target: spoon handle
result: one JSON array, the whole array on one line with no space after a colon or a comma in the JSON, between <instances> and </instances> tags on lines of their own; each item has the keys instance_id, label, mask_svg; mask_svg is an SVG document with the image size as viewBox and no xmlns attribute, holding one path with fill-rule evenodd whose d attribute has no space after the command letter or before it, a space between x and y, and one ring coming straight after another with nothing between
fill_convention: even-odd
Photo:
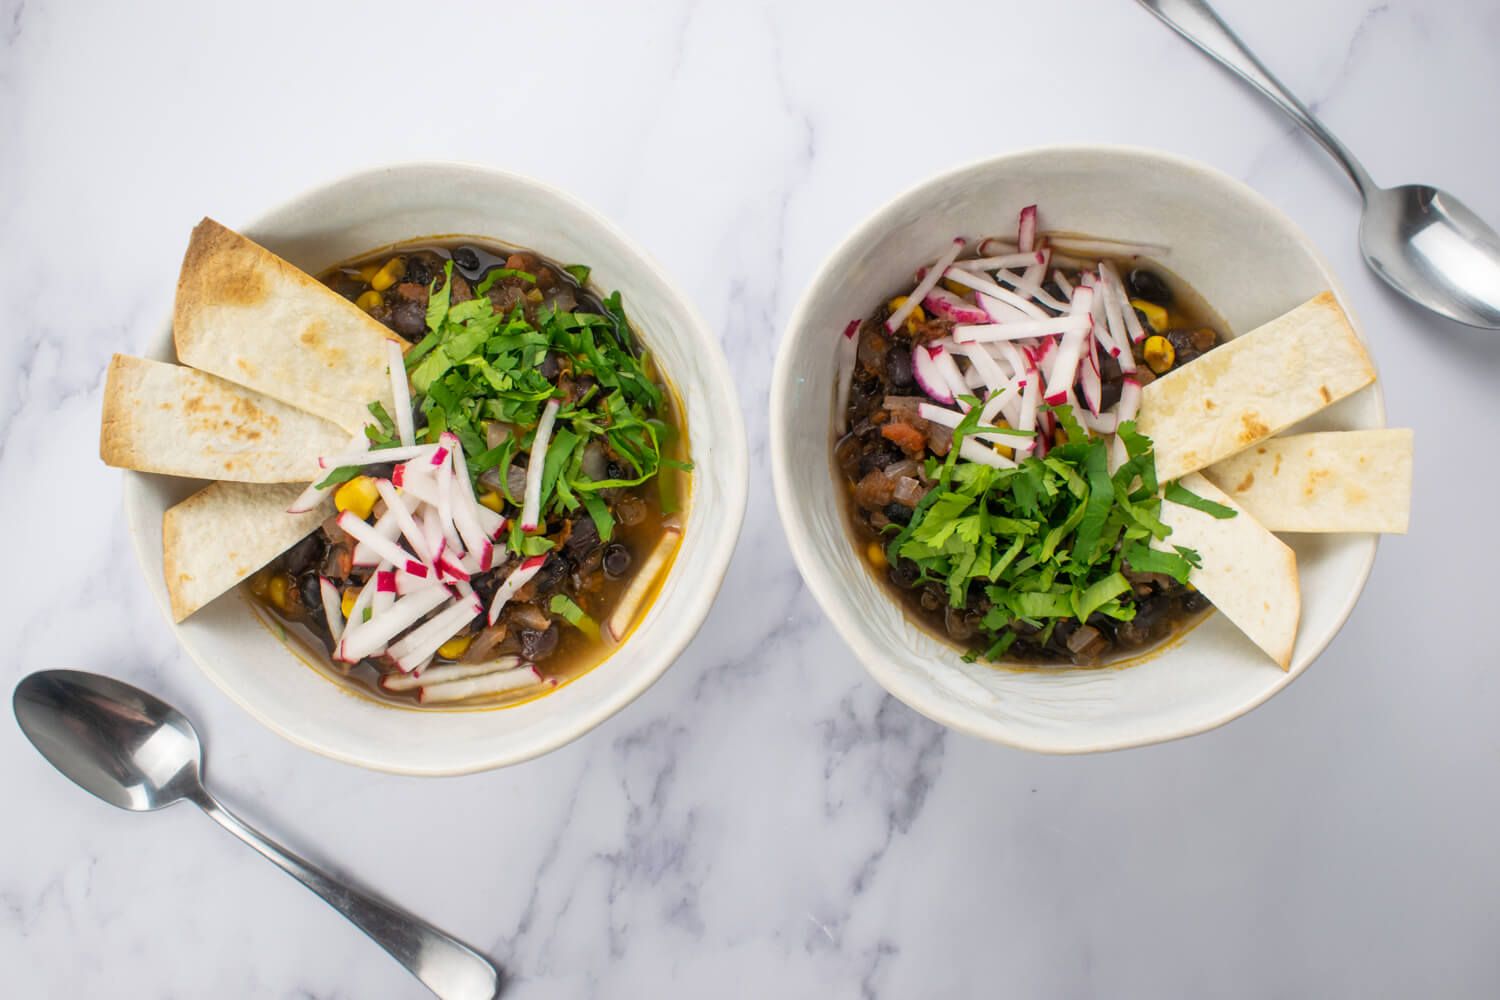
<instances>
[{"instance_id":1,"label":"spoon handle","mask_svg":"<svg viewBox=\"0 0 1500 1000\"><path fill-rule=\"evenodd\" d=\"M409 912L352 887L266 837L219 804L206 790L193 799L210 817L302 883L368 935L443 1000L492 1000L500 987L500 975L496 968L478 953Z\"/></svg>"},{"instance_id":2,"label":"spoon handle","mask_svg":"<svg viewBox=\"0 0 1500 1000\"><path fill-rule=\"evenodd\" d=\"M1363 167L1333 134L1315 118L1308 108L1282 85L1231 30L1205 0L1138 0L1142 5L1202 51L1237 74L1277 105L1316 139L1341 165L1366 199L1377 187Z\"/></svg>"}]
</instances>

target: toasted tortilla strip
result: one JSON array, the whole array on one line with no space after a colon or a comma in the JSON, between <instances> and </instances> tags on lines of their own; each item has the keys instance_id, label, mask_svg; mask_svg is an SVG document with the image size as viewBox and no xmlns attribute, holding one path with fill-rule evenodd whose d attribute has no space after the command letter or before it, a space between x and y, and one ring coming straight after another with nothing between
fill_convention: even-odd
<instances>
[{"instance_id":1,"label":"toasted tortilla strip","mask_svg":"<svg viewBox=\"0 0 1500 1000\"><path fill-rule=\"evenodd\" d=\"M1190 582L1284 670L1289 670L1300 614L1300 585L1294 552L1199 473L1182 477L1181 484L1198 495L1237 510L1237 517L1222 519L1167 500L1161 504L1160 520L1173 530L1168 539L1153 544L1168 551L1175 544L1196 550L1202 556L1202 566L1191 571Z\"/></svg>"},{"instance_id":2,"label":"toasted tortilla strip","mask_svg":"<svg viewBox=\"0 0 1500 1000\"><path fill-rule=\"evenodd\" d=\"M334 424L265 396L195 369L116 354L107 371L100 437L100 456L107 465L167 475L257 483L308 482L320 476L316 457L344 450L348 436Z\"/></svg>"},{"instance_id":3,"label":"toasted tortilla strip","mask_svg":"<svg viewBox=\"0 0 1500 1000\"><path fill-rule=\"evenodd\" d=\"M1159 477L1165 482L1215 464L1275 434L1376 380L1369 356L1331 293L1325 292L1288 313L1217 348L1144 387L1138 429L1153 440Z\"/></svg>"},{"instance_id":4,"label":"toasted tortilla strip","mask_svg":"<svg viewBox=\"0 0 1500 1000\"><path fill-rule=\"evenodd\" d=\"M368 404L379 400L389 409L392 404L385 341L405 342L350 302L295 267L209 218L194 229L180 274L173 321L176 350L181 361L331 421L350 433L358 433L368 418Z\"/></svg>"},{"instance_id":5,"label":"toasted tortilla strip","mask_svg":"<svg viewBox=\"0 0 1500 1000\"><path fill-rule=\"evenodd\" d=\"M1272 532L1371 532L1404 533L1408 530L1411 496L1413 432L1407 428L1315 433L1271 438L1205 470L1205 475Z\"/></svg>"},{"instance_id":6,"label":"toasted tortilla strip","mask_svg":"<svg viewBox=\"0 0 1500 1000\"><path fill-rule=\"evenodd\" d=\"M302 491L301 485L221 483L213 484L167 510L163 518L163 550L164 572L174 621L181 621L250 575L318 527L334 510L331 499L305 514L288 514L285 510Z\"/></svg>"}]
</instances>

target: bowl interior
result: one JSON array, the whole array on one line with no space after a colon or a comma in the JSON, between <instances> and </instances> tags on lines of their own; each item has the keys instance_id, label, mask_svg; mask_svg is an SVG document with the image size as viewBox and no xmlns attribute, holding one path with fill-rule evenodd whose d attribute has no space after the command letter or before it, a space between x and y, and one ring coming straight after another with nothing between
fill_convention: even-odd
<instances>
[{"instance_id":1,"label":"bowl interior","mask_svg":"<svg viewBox=\"0 0 1500 1000\"><path fill-rule=\"evenodd\" d=\"M1220 615L1214 615L1176 644L1127 668L1037 672L965 664L955 650L911 623L871 575L849 539L831 459L830 437L836 337L849 320L865 316L883 297L910 286L914 269L934 258L954 235L1012 234L1020 208L1037 203L1043 227L1168 246L1160 261L1200 291L1237 335L1330 288L1348 306L1326 264L1291 221L1244 185L1202 165L1146 150L1082 147L1041 149L972 164L925 183L887 204L836 250L805 292L781 345L772 393L773 464L777 498L795 558L815 597L866 667L893 694L934 720L991 740L1043 752L1082 752L1146 744L1199 732L1227 721L1265 700L1307 667L1346 619L1372 565L1376 544L1373 535L1284 536L1296 552L1302 585L1302 618L1291 671L1284 673ZM1383 427L1379 387L1357 393L1292 430Z\"/></svg>"},{"instance_id":2,"label":"bowl interior","mask_svg":"<svg viewBox=\"0 0 1500 1000\"><path fill-rule=\"evenodd\" d=\"M747 474L745 435L726 361L706 325L651 261L602 218L567 195L525 178L487 169L449 165L410 165L360 174L305 195L244 228L245 234L309 272L384 245L426 236L472 235L530 248L563 263L586 263L593 268L591 283L606 292L619 288L632 321L682 396L694 470L691 502L682 543L672 571L642 623L609 659L571 684L532 702L504 709L432 712L394 708L349 691L303 663L257 619L237 588L174 628L187 651L217 684L258 719L298 743L337 759L402 774L462 773L521 761L555 748L592 728L636 697L665 670L701 625L724 574L744 515ZM150 588L164 612L167 606L162 573L161 516L166 508L203 485L190 481L126 472L124 490L127 521ZM175 361L168 327L154 341L151 357Z\"/></svg>"}]
</instances>

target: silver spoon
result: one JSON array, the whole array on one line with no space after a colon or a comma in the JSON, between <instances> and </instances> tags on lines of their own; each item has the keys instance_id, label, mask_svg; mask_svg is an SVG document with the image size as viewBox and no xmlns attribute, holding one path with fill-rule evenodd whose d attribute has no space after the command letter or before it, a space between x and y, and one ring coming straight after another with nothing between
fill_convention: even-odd
<instances>
[{"instance_id":1,"label":"silver spoon","mask_svg":"<svg viewBox=\"0 0 1500 1000\"><path fill-rule=\"evenodd\" d=\"M404 910L351 887L275 843L223 808L207 791L200 780L202 753L197 735L187 717L154 696L118 680L79 671L53 670L30 674L16 688L12 704L22 731L43 756L72 781L110 804L131 811L153 811L185 799L199 806L212 818L324 899L400 962L438 996L450 1000L492 1000L501 985L497 968L475 951Z\"/></svg>"},{"instance_id":2,"label":"silver spoon","mask_svg":"<svg viewBox=\"0 0 1500 1000\"><path fill-rule=\"evenodd\" d=\"M1413 184L1385 190L1376 185L1359 162L1257 59L1204 0L1138 0L1141 4L1197 47L1242 77L1300 124L1339 162L1358 188L1365 204L1360 229L1361 250L1369 266L1386 282L1413 301L1444 316L1475 327L1500 329L1500 236L1456 197L1431 187Z\"/></svg>"}]
</instances>

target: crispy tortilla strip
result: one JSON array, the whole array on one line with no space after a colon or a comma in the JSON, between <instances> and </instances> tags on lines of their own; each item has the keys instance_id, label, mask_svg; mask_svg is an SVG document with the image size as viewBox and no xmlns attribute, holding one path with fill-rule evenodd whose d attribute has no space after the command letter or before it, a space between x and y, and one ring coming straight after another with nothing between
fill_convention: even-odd
<instances>
[{"instance_id":1,"label":"crispy tortilla strip","mask_svg":"<svg viewBox=\"0 0 1500 1000\"><path fill-rule=\"evenodd\" d=\"M1368 355L1331 293L1325 292L1288 313L1217 348L1144 387L1138 429L1154 441L1158 474L1164 482L1215 464L1275 434L1376 380Z\"/></svg>"},{"instance_id":2,"label":"crispy tortilla strip","mask_svg":"<svg viewBox=\"0 0 1500 1000\"><path fill-rule=\"evenodd\" d=\"M285 510L302 491L301 485L221 483L214 484L165 511L163 519L163 550L164 572L174 620L179 622L243 580L318 527L334 510L331 499L305 514L288 514Z\"/></svg>"},{"instance_id":3,"label":"crispy tortilla strip","mask_svg":"<svg viewBox=\"0 0 1500 1000\"><path fill-rule=\"evenodd\" d=\"M1174 544L1194 549L1202 556L1202 566L1193 570L1189 580L1233 623L1279 664L1283 670L1289 670L1300 614L1300 589L1295 553L1199 473L1182 477L1181 484L1198 495L1237 510L1237 517L1222 519L1167 500L1162 503L1160 518L1173 532L1166 540L1152 543L1169 552Z\"/></svg>"},{"instance_id":4,"label":"crispy tortilla strip","mask_svg":"<svg viewBox=\"0 0 1500 1000\"><path fill-rule=\"evenodd\" d=\"M1371 532L1404 533L1408 530L1411 496L1413 432L1408 429L1371 430L1315 433L1272 438L1206 470L1204 474L1271 532Z\"/></svg>"},{"instance_id":5,"label":"crispy tortilla strip","mask_svg":"<svg viewBox=\"0 0 1500 1000\"><path fill-rule=\"evenodd\" d=\"M351 303L306 274L242 236L206 218L194 229L179 278L173 322L176 351L181 361L331 421L350 433L358 433L368 418L368 404L379 400L390 410L392 401L384 341L405 342Z\"/></svg>"},{"instance_id":6,"label":"crispy tortilla strip","mask_svg":"<svg viewBox=\"0 0 1500 1000\"><path fill-rule=\"evenodd\" d=\"M263 483L310 481L320 476L316 456L343 451L348 435L330 422L196 369L116 354L107 371L100 437L100 456L107 465L139 471L194 478Z\"/></svg>"}]
</instances>

